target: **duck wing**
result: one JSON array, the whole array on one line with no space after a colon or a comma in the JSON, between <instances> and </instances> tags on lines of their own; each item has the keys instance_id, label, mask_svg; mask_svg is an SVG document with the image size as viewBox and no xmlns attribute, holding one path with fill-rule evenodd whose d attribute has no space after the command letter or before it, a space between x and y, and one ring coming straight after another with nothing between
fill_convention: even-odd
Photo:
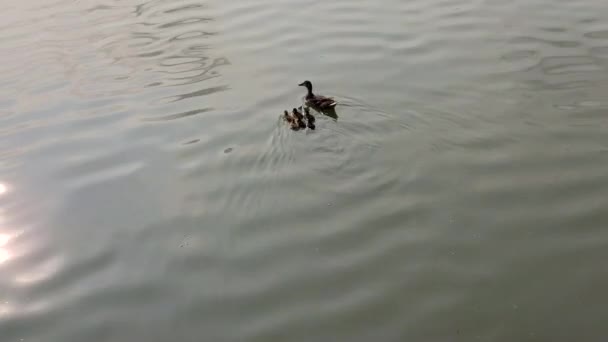
<instances>
[{"instance_id":1,"label":"duck wing","mask_svg":"<svg viewBox=\"0 0 608 342\"><path fill-rule=\"evenodd\" d=\"M335 107L337 103L333 98L322 96L317 95L312 99L310 99L311 104L316 107L324 109L331 108Z\"/></svg>"}]
</instances>

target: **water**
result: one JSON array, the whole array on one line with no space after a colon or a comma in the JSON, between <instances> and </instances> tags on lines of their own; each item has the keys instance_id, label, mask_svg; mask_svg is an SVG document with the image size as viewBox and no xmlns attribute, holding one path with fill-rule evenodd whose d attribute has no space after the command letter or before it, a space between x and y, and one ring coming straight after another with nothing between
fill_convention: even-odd
<instances>
[{"instance_id":1,"label":"water","mask_svg":"<svg viewBox=\"0 0 608 342\"><path fill-rule=\"evenodd\" d=\"M608 12L604 1L497 0L335 1L105 0L5 1L0 6L0 338L1 342L165 341L605 341L607 308L605 262L608 255L608 118ZM297 106L304 90L296 84L310 78L320 93L338 98L337 120L317 114L317 131L292 132L278 119L283 110Z\"/></svg>"}]
</instances>

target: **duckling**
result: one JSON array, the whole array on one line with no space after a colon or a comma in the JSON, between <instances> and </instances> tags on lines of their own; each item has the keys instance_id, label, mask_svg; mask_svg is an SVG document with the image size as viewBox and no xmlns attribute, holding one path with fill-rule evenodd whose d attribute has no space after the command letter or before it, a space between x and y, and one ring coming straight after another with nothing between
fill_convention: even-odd
<instances>
[{"instance_id":1,"label":"duckling","mask_svg":"<svg viewBox=\"0 0 608 342\"><path fill-rule=\"evenodd\" d=\"M285 122L287 122L292 130L299 130L300 128L298 123L297 123L295 118L293 117L285 110L284 113L283 118Z\"/></svg>"},{"instance_id":2,"label":"duckling","mask_svg":"<svg viewBox=\"0 0 608 342\"><path fill-rule=\"evenodd\" d=\"M310 111L308 107L304 107L305 116L307 121L307 125L309 129L313 130L316 128L315 123L315 118L314 116L310 114Z\"/></svg>"},{"instance_id":3,"label":"duckling","mask_svg":"<svg viewBox=\"0 0 608 342\"><path fill-rule=\"evenodd\" d=\"M292 111L293 117L296 119L303 120L304 118L304 117L300 111L296 108L293 108Z\"/></svg>"},{"instance_id":4,"label":"duckling","mask_svg":"<svg viewBox=\"0 0 608 342\"><path fill-rule=\"evenodd\" d=\"M304 116L295 108L292 109L292 110L294 118L298 125L300 129L302 129L306 128L306 124L304 121Z\"/></svg>"},{"instance_id":5,"label":"duckling","mask_svg":"<svg viewBox=\"0 0 608 342\"><path fill-rule=\"evenodd\" d=\"M287 110L285 110L283 116L283 120L288 123L292 123L294 121L293 117L290 116Z\"/></svg>"},{"instance_id":6,"label":"duckling","mask_svg":"<svg viewBox=\"0 0 608 342\"><path fill-rule=\"evenodd\" d=\"M313 87L310 81L307 80L299 84L299 86L303 86L307 88L308 92L304 98L306 105L317 109L324 110L334 108L338 103L332 98L319 95L315 95L312 91Z\"/></svg>"}]
</instances>

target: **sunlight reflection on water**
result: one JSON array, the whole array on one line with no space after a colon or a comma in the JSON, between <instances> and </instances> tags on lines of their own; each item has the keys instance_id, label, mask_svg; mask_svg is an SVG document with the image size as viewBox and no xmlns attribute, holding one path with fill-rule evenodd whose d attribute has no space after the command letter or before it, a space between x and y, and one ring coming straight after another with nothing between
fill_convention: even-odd
<instances>
[{"instance_id":1,"label":"sunlight reflection on water","mask_svg":"<svg viewBox=\"0 0 608 342\"><path fill-rule=\"evenodd\" d=\"M0 232L0 265L4 264L7 261L11 258L11 254L8 250L7 245L13 236L7 233ZM8 188L5 184L0 182L0 197L8 192ZM0 222L4 222L4 217L0 214ZM0 230L1 229L5 228L0 226Z\"/></svg>"}]
</instances>

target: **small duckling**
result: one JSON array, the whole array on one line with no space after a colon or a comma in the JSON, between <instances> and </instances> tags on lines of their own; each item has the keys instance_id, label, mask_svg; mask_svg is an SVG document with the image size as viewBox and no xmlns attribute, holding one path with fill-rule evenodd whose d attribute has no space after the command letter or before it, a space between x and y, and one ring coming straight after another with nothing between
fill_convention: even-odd
<instances>
[{"instance_id":1,"label":"small duckling","mask_svg":"<svg viewBox=\"0 0 608 342\"><path fill-rule=\"evenodd\" d=\"M292 111L293 117L299 120L304 120L304 116L302 114L297 108L293 108Z\"/></svg>"},{"instance_id":2,"label":"small duckling","mask_svg":"<svg viewBox=\"0 0 608 342\"><path fill-rule=\"evenodd\" d=\"M315 125L315 118L310 112L308 107L304 107L305 116L307 121L307 125L309 129L314 130L315 130L316 126Z\"/></svg>"},{"instance_id":3,"label":"small duckling","mask_svg":"<svg viewBox=\"0 0 608 342\"><path fill-rule=\"evenodd\" d=\"M290 116L287 110L285 110L284 113L283 117L284 121L288 123L292 123L294 119Z\"/></svg>"},{"instance_id":4,"label":"small duckling","mask_svg":"<svg viewBox=\"0 0 608 342\"><path fill-rule=\"evenodd\" d=\"M289 114L286 109L284 112L283 118L285 122L287 122L292 130L299 130L300 128L298 123L297 123L295 118L290 115Z\"/></svg>"},{"instance_id":5,"label":"small duckling","mask_svg":"<svg viewBox=\"0 0 608 342\"><path fill-rule=\"evenodd\" d=\"M292 110L294 118L296 121L300 129L302 129L306 128L306 124L304 121L304 116L295 108L292 109Z\"/></svg>"}]
</instances>

